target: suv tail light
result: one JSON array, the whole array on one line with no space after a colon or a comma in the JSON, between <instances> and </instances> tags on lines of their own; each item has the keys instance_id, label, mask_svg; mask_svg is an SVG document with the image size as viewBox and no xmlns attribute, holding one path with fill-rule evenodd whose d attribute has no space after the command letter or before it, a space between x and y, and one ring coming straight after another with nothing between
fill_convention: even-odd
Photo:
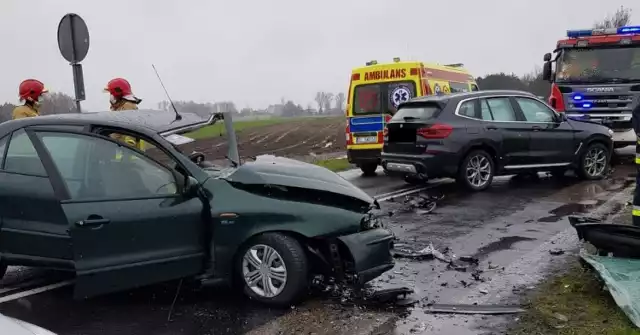
<instances>
[{"instance_id":1,"label":"suv tail light","mask_svg":"<svg viewBox=\"0 0 640 335\"><path fill-rule=\"evenodd\" d=\"M386 137L388 136L388 128L386 125L383 130L383 136Z\"/></svg>"},{"instance_id":2,"label":"suv tail light","mask_svg":"<svg viewBox=\"0 0 640 335\"><path fill-rule=\"evenodd\" d=\"M348 118L346 121L345 136L346 144L348 145L352 145L353 143L352 138L350 132L350 126Z\"/></svg>"},{"instance_id":3,"label":"suv tail light","mask_svg":"<svg viewBox=\"0 0 640 335\"><path fill-rule=\"evenodd\" d=\"M417 130L417 135L418 135L426 139L443 139L448 137L452 133L453 129L450 125L444 124L435 124L428 127L421 128Z\"/></svg>"},{"instance_id":4,"label":"suv tail light","mask_svg":"<svg viewBox=\"0 0 640 335\"><path fill-rule=\"evenodd\" d=\"M561 94L560 90L556 84L554 83L551 87L551 94L549 98L549 102L550 106L554 108L557 112L564 112L565 110L565 106L562 93Z\"/></svg>"}]
</instances>

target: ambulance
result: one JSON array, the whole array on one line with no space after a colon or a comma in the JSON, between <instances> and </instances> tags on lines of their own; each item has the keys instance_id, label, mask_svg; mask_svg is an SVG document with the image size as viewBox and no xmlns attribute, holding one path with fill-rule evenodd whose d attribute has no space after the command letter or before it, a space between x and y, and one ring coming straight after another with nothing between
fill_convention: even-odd
<instances>
[{"instance_id":1,"label":"ambulance","mask_svg":"<svg viewBox=\"0 0 640 335\"><path fill-rule=\"evenodd\" d=\"M374 175L380 161L385 125L395 113L399 105L415 97L430 95L438 95L459 92L477 91L478 87L473 76L459 64L440 65L413 61L402 61L395 57L393 63L379 64L375 61L366 62L366 66L353 69L348 93L346 111L346 137L348 161L360 168L365 175Z\"/></svg>"}]
</instances>

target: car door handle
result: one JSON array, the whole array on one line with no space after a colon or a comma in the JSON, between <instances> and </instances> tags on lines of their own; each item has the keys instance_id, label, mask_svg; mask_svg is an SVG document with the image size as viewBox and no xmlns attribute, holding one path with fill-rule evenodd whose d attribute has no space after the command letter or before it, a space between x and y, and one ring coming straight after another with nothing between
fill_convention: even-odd
<instances>
[{"instance_id":1,"label":"car door handle","mask_svg":"<svg viewBox=\"0 0 640 335\"><path fill-rule=\"evenodd\" d=\"M83 220L78 221L77 220L76 225L80 227L94 227L99 226L110 223L110 219L103 218L99 217L101 218L90 218Z\"/></svg>"},{"instance_id":2,"label":"car door handle","mask_svg":"<svg viewBox=\"0 0 640 335\"><path fill-rule=\"evenodd\" d=\"M496 130L499 129L495 126L487 126L487 129L490 130Z\"/></svg>"},{"instance_id":3,"label":"car door handle","mask_svg":"<svg viewBox=\"0 0 640 335\"><path fill-rule=\"evenodd\" d=\"M540 131L543 129L539 126L534 126L532 127L533 131Z\"/></svg>"}]
</instances>

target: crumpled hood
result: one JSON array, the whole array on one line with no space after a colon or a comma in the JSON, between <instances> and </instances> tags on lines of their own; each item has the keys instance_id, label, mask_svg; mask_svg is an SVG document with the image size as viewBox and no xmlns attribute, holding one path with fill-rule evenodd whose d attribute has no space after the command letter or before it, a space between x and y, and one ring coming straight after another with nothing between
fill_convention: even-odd
<instances>
[{"instance_id":1,"label":"crumpled hood","mask_svg":"<svg viewBox=\"0 0 640 335\"><path fill-rule=\"evenodd\" d=\"M220 177L230 181L248 184L267 184L312 189L325 191L352 197L370 204L375 200L363 191L346 180L339 175L325 168L315 165L287 158L268 155L257 156L256 161L246 163L237 168L233 173Z\"/></svg>"}]
</instances>

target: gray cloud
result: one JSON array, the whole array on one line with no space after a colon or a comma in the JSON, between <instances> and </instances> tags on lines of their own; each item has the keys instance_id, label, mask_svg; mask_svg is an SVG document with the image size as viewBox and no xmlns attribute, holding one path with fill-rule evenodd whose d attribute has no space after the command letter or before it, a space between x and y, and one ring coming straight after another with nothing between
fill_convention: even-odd
<instances>
[{"instance_id":1,"label":"gray cloud","mask_svg":"<svg viewBox=\"0 0 640 335\"><path fill-rule=\"evenodd\" d=\"M502 71L523 74L542 64L542 55L554 48L556 40L563 37L567 29L587 28L621 4L640 15L640 5L637 1L625 0L609 5L600 0L529 0L511 1L503 0L485 1L461 0L456 2L359 0L340 1L328 0L318 2L287 0L229 2L198 0L171 1L167 0L103 1L69 0L3 0L0 6L0 34L4 47L0 70L0 101L17 102L17 84L28 76L40 79L53 91L73 92L71 69L58 52L56 37L57 24L65 13L74 12L82 16L90 28L91 48L84 63L87 97L83 107L93 110L107 109L109 99L101 90L109 79L118 75L129 79L146 106L152 107L165 96L150 66L154 62L173 98L200 101L233 100L238 106L265 107L283 97L304 104L312 102L316 90L346 91L350 69L371 60L390 61L393 57L445 63L462 62L476 75Z\"/></svg>"}]
</instances>

